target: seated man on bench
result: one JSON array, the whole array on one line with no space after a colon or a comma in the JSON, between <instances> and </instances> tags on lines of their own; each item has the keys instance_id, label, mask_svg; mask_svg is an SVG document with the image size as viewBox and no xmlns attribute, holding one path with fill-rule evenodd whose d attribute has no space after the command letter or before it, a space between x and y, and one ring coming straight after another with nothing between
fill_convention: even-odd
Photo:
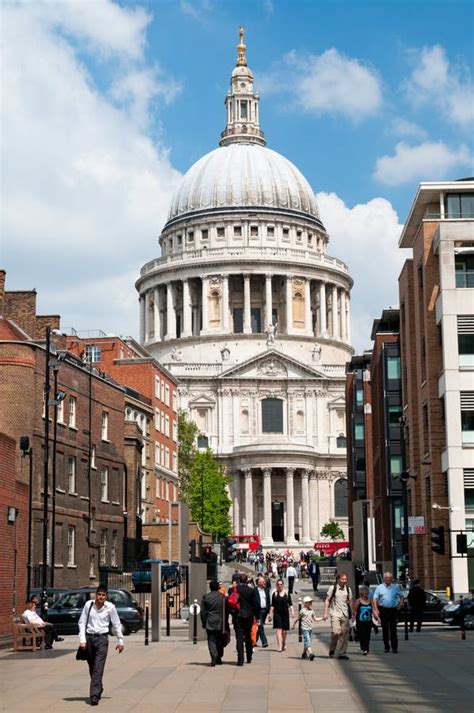
<instances>
[{"instance_id":1,"label":"seated man on bench","mask_svg":"<svg viewBox=\"0 0 474 713\"><path fill-rule=\"evenodd\" d=\"M53 641L62 641L63 639L58 636L52 624L44 621L36 612L36 603L30 599L26 603L26 608L22 615L22 618L25 623L34 625L44 630L45 636L45 649L53 649Z\"/></svg>"}]
</instances>

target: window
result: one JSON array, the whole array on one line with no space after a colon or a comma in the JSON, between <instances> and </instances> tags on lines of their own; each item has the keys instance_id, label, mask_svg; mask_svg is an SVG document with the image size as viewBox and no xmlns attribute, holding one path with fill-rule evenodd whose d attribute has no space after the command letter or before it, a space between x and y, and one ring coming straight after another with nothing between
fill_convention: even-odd
<instances>
[{"instance_id":1,"label":"window","mask_svg":"<svg viewBox=\"0 0 474 713\"><path fill-rule=\"evenodd\" d=\"M354 426L354 436L355 440L364 440L364 424L362 423L356 423Z\"/></svg>"},{"instance_id":2,"label":"window","mask_svg":"<svg viewBox=\"0 0 474 713\"><path fill-rule=\"evenodd\" d=\"M389 424L392 426L400 426L400 421L402 414L402 409L401 405L389 405Z\"/></svg>"},{"instance_id":3,"label":"window","mask_svg":"<svg viewBox=\"0 0 474 713\"><path fill-rule=\"evenodd\" d=\"M393 478L393 476L399 476L402 471L402 459L401 455L390 455L390 474Z\"/></svg>"},{"instance_id":4,"label":"window","mask_svg":"<svg viewBox=\"0 0 474 713\"><path fill-rule=\"evenodd\" d=\"M176 389L173 389L172 394L172 406L174 413L177 413L178 410L177 405L177 393Z\"/></svg>"},{"instance_id":5,"label":"window","mask_svg":"<svg viewBox=\"0 0 474 713\"><path fill-rule=\"evenodd\" d=\"M274 226L267 226L267 237L272 238L273 238L275 234L275 230Z\"/></svg>"},{"instance_id":6,"label":"window","mask_svg":"<svg viewBox=\"0 0 474 713\"><path fill-rule=\"evenodd\" d=\"M161 433L164 433L165 431L165 415L163 411L161 411L160 414L160 429Z\"/></svg>"},{"instance_id":7,"label":"window","mask_svg":"<svg viewBox=\"0 0 474 713\"><path fill-rule=\"evenodd\" d=\"M166 415L165 418L165 436L169 438L170 434L170 420L168 415Z\"/></svg>"},{"instance_id":8,"label":"window","mask_svg":"<svg viewBox=\"0 0 474 713\"><path fill-rule=\"evenodd\" d=\"M233 308L233 329L234 333L243 333L243 308Z\"/></svg>"},{"instance_id":9,"label":"window","mask_svg":"<svg viewBox=\"0 0 474 713\"><path fill-rule=\"evenodd\" d=\"M252 333L261 333L262 329L261 328L261 312L260 308L255 308L251 307L251 329Z\"/></svg>"},{"instance_id":10,"label":"window","mask_svg":"<svg viewBox=\"0 0 474 713\"><path fill-rule=\"evenodd\" d=\"M160 462L160 444L156 443L155 444L155 463L157 466Z\"/></svg>"},{"instance_id":11,"label":"window","mask_svg":"<svg viewBox=\"0 0 474 713\"><path fill-rule=\"evenodd\" d=\"M168 447L166 447L165 450L165 466L168 470L170 467L170 452Z\"/></svg>"},{"instance_id":12,"label":"window","mask_svg":"<svg viewBox=\"0 0 474 713\"><path fill-rule=\"evenodd\" d=\"M173 420L172 427L173 432L173 436L172 437L174 442L177 442L178 438L178 425L176 420Z\"/></svg>"},{"instance_id":13,"label":"window","mask_svg":"<svg viewBox=\"0 0 474 713\"><path fill-rule=\"evenodd\" d=\"M241 412L241 432L244 433L248 433L249 431L249 413L248 409L243 409Z\"/></svg>"},{"instance_id":14,"label":"window","mask_svg":"<svg viewBox=\"0 0 474 713\"><path fill-rule=\"evenodd\" d=\"M225 228L220 226L216 229L218 239L220 237L225 237Z\"/></svg>"},{"instance_id":15,"label":"window","mask_svg":"<svg viewBox=\"0 0 474 713\"><path fill-rule=\"evenodd\" d=\"M107 561L107 545L108 533L107 529L101 529L100 534L100 566L105 566Z\"/></svg>"},{"instance_id":16,"label":"window","mask_svg":"<svg viewBox=\"0 0 474 713\"><path fill-rule=\"evenodd\" d=\"M165 404L166 406L170 406L170 388L168 384L165 384Z\"/></svg>"},{"instance_id":17,"label":"window","mask_svg":"<svg viewBox=\"0 0 474 713\"><path fill-rule=\"evenodd\" d=\"M396 356L387 356L387 379L400 379L400 357Z\"/></svg>"},{"instance_id":18,"label":"window","mask_svg":"<svg viewBox=\"0 0 474 713\"><path fill-rule=\"evenodd\" d=\"M363 395L363 389L361 388L356 388L355 393L356 401L356 405L358 406L363 405L363 400L364 402Z\"/></svg>"},{"instance_id":19,"label":"window","mask_svg":"<svg viewBox=\"0 0 474 713\"><path fill-rule=\"evenodd\" d=\"M241 101L240 104L240 115L242 120L247 120L248 116L248 105L247 101Z\"/></svg>"},{"instance_id":20,"label":"window","mask_svg":"<svg viewBox=\"0 0 474 713\"><path fill-rule=\"evenodd\" d=\"M347 480L341 478L336 481L334 485L334 517L348 517L348 507L347 484Z\"/></svg>"},{"instance_id":21,"label":"window","mask_svg":"<svg viewBox=\"0 0 474 713\"><path fill-rule=\"evenodd\" d=\"M75 526L69 524L68 528L67 551L67 562L68 566L75 566Z\"/></svg>"},{"instance_id":22,"label":"window","mask_svg":"<svg viewBox=\"0 0 474 713\"><path fill-rule=\"evenodd\" d=\"M155 426L156 430L160 431L161 417L161 413L159 409L155 409Z\"/></svg>"},{"instance_id":23,"label":"window","mask_svg":"<svg viewBox=\"0 0 474 713\"><path fill-rule=\"evenodd\" d=\"M108 485L109 487L108 478L108 467L104 466L101 470L101 498L102 502L108 502Z\"/></svg>"},{"instance_id":24,"label":"window","mask_svg":"<svg viewBox=\"0 0 474 713\"><path fill-rule=\"evenodd\" d=\"M88 364L102 361L101 360L101 347L97 345L86 345L85 356L86 354L86 360Z\"/></svg>"},{"instance_id":25,"label":"window","mask_svg":"<svg viewBox=\"0 0 474 713\"><path fill-rule=\"evenodd\" d=\"M61 424L65 423L64 422L64 400L58 400L57 398L57 394L56 396L56 400L60 401L57 403L57 422Z\"/></svg>"},{"instance_id":26,"label":"window","mask_svg":"<svg viewBox=\"0 0 474 713\"><path fill-rule=\"evenodd\" d=\"M178 471L178 464L177 453L173 453L173 472L177 473Z\"/></svg>"},{"instance_id":27,"label":"window","mask_svg":"<svg viewBox=\"0 0 474 713\"><path fill-rule=\"evenodd\" d=\"M296 420L295 418L296 426L296 431L299 432L304 432L304 413L301 409L296 412Z\"/></svg>"},{"instance_id":28,"label":"window","mask_svg":"<svg viewBox=\"0 0 474 713\"><path fill-rule=\"evenodd\" d=\"M111 559L110 563L112 567L116 567L117 565L117 551L118 537L118 533L115 529L113 532L112 530L111 551Z\"/></svg>"},{"instance_id":29,"label":"window","mask_svg":"<svg viewBox=\"0 0 474 713\"><path fill-rule=\"evenodd\" d=\"M68 457L68 492L74 494L75 494L76 490L76 461L75 457Z\"/></svg>"},{"instance_id":30,"label":"window","mask_svg":"<svg viewBox=\"0 0 474 713\"><path fill-rule=\"evenodd\" d=\"M457 319L458 344L459 360L459 367L474 367L474 316L458 316Z\"/></svg>"},{"instance_id":31,"label":"window","mask_svg":"<svg viewBox=\"0 0 474 713\"><path fill-rule=\"evenodd\" d=\"M456 288L474 288L474 254L459 254L455 256L455 276Z\"/></svg>"},{"instance_id":32,"label":"window","mask_svg":"<svg viewBox=\"0 0 474 713\"><path fill-rule=\"evenodd\" d=\"M255 225L251 225L250 228L250 233L251 237L258 237L258 226Z\"/></svg>"},{"instance_id":33,"label":"window","mask_svg":"<svg viewBox=\"0 0 474 713\"><path fill-rule=\"evenodd\" d=\"M283 433L283 401L280 399L272 398L268 398L261 401L262 416L262 433Z\"/></svg>"},{"instance_id":34,"label":"window","mask_svg":"<svg viewBox=\"0 0 474 713\"><path fill-rule=\"evenodd\" d=\"M160 446L160 465L163 466L164 464L164 446L162 443Z\"/></svg>"},{"instance_id":35,"label":"window","mask_svg":"<svg viewBox=\"0 0 474 713\"><path fill-rule=\"evenodd\" d=\"M160 380L158 376L156 376L155 379L155 397L159 399L160 397Z\"/></svg>"},{"instance_id":36,"label":"window","mask_svg":"<svg viewBox=\"0 0 474 713\"><path fill-rule=\"evenodd\" d=\"M234 237L241 237L242 233L242 227L240 226L234 225L233 231Z\"/></svg>"},{"instance_id":37,"label":"window","mask_svg":"<svg viewBox=\"0 0 474 713\"><path fill-rule=\"evenodd\" d=\"M91 579L95 579L95 554L91 554L89 558L89 578Z\"/></svg>"},{"instance_id":38,"label":"window","mask_svg":"<svg viewBox=\"0 0 474 713\"><path fill-rule=\"evenodd\" d=\"M183 235L179 234L176 236L177 246L179 248L183 247L182 246L182 236Z\"/></svg>"},{"instance_id":39,"label":"window","mask_svg":"<svg viewBox=\"0 0 474 713\"><path fill-rule=\"evenodd\" d=\"M207 449L209 446L209 440L207 436L202 434L199 434L197 438L197 445L198 449Z\"/></svg>"},{"instance_id":40,"label":"window","mask_svg":"<svg viewBox=\"0 0 474 713\"><path fill-rule=\"evenodd\" d=\"M187 234L188 241L189 243L193 243L194 241L194 233L193 231L189 231Z\"/></svg>"},{"instance_id":41,"label":"window","mask_svg":"<svg viewBox=\"0 0 474 713\"><path fill-rule=\"evenodd\" d=\"M298 229L296 234L297 236L297 241L301 242L302 241L303 231Z\"/></svg>"},{"instance_id":42,"label":"window","mask_svg":"<svg viewBox=\"0 0 474 713\"><path fill-rule=\"evenodd\" d=\"M474 391L472 392L461 392L460 396L461 400L461 419L462 441L463 445L474 445Z\"/></svg>"},{"instance_id":43,"label":"window","mask_svg":"<svg viewBox=\"0 0 474 713\"><path fill-rule=\"evenodd\" d=\"M283 239L289 239L289 228L285 227L283 229Z\"/></svg>"},{"instance_id":44,"label":"window","mask_svg":"<svg viewBox=\"0 0 474 713\"><path fill-rule=\"evenodd\" d=\"M336 439L336 447L339 448L346 448L347 442L346 436L342 434L340 434Z\"/></svg>"},{"instance_id":45,"label":"window","mask_svg":"<svg viewBox=\"0 0 474 713\"><path fill-rule=\"evenodd\" d=\"M92 446L91 451L91 467L92 469L96 469L96 447L94 446Z\"/></svg>"},{"instance_id":46,"label":"window","mask_svg":"<svg viewBox=\"0 0 474 713\"><path fill-rule=\"evenodd\" d=\"M165 388L164 382L165 381L161 380L160 385L160 399L163 403L164 401L164 386Z\"/></svg>"},{"instance_id":47,"label":"window","mask_svg":"<svg viewBox=\"0 0 474 713\"><path fill-rule=\"evenodd\" d=\"M104 411L103 413L102 411L101 430L101 436L102 440L107 441L108 439L108 421L109 417L108 413Z\"/></svg>"},{"instance_id":48,"label":"window","mask_svg":"<svg viewBox=\"0 0 474 713\"><path fill-rule=\"evenodd\" d=\"M75 428L76 426L76 398L72 396L69 399L68 423L68 424L70 428Z\"/></svg>"},{"instance_id":49,"label":"window","mask_svg":"<svg viewBox=\"0 0 474 713\"><path fill-rule=\"evenodd\" d=\"M445 214L447 218L455 219L464 218L474 218L474 193L462 193L460 194L448 194L445 199Z\"/></svg>"},{"instance_id":50,"label":"window","mask_svg":"<svg viewBox=\"0 0 474 713\"><path fill-rule=\"evenodd\" d=\"M202 229L201 232L201 238L204 242L204 240L208 240L208 230L206 229Z\"/></svg>"}]
</instances>

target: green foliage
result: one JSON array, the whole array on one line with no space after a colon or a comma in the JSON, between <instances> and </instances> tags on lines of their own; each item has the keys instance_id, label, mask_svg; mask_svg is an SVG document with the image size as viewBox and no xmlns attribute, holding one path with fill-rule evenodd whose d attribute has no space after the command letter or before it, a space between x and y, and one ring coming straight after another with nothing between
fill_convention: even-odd
<instances>
[{"instance_id":1,"label":"green foliage","mask_svg":"<svg viewBox=\"0 0 474 713\"><path fill-rule=\"evenodd\" d=\"M320 533L322 537L327 537L334 541L340 539L344 539L344 533L342 529L337 522L331 520L323 526Z\"/></svg>"},{"instance_id":2,"label":"green foliage","mask_svg":"<svg viewBox=\"0 0 474 713\"><path fill-rule=\"evenodd\" d=\"M204 531L210 533L217 538L225 537L231 533L231 526L229 514L229 510L231 503L226 488L230 480L225 474L222 467L218 465L210 449L204 452L197 452L193 460L189 474L189 504L193 519L199 523Z\"/></svg>"},{"instance_id":3,"label":"green foliage","mask_svg":"<svg viewBox=\"0 0 474 713\"><path fill-rule=\"evenodd\" d=\"M180 497L183 502L189 504L189 480L191 467L198 452L196 446L196 440L198 433L198 427L194 422L189 420L185 412L180 411L178 415L178 472L180 484Z\"/></svg>"}]
</instances>

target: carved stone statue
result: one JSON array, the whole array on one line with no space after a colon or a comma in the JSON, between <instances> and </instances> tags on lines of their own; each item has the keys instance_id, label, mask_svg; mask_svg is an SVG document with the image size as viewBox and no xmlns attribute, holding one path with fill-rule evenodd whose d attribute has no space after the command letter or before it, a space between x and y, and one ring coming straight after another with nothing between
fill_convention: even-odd
<instances>
[{"instance_id":1,"label":"carved stone statue","mask_svg":"<svg viewBox=\"0 0 474 713\"><path fill-rule=\"evenodd\" d=\"M315 362L319 361L321 357L321 346L317 344L315 344L312 351L312 360Z\"/></svg>"},{"instance_id":2,"label":"carved stone statue","mask_svg":"<svg viewBox=\"0 0 474 713\"><path fill-rule=\"evenodd\" d=\"M228 361L230 357L230 351L226 344L221 350L221 357L222 361Z\"/></svg>"},{"instance_id":3,"label":"carved stone statue","mask_svg":"<svg viewBox=\"0 0 474 713\"><path fill-rule=\"evenodd\" d=\"M274 324L269 324L266 331L267 337L266 342L267 346L271 345L275 343L275 337L277 326L277 324L273 325Z\"/></svg>"},{"instance_id":4,"label":"carved stone statue","mask_svg":"<svg viewBox=\"0 0 474 713\"><path fill-rule=\"evenodd\" d=\"M181 361L182 359L182 350L175 346L173 348L171 352L171 359L175 361Z\"/></svg>"}]
</instances>

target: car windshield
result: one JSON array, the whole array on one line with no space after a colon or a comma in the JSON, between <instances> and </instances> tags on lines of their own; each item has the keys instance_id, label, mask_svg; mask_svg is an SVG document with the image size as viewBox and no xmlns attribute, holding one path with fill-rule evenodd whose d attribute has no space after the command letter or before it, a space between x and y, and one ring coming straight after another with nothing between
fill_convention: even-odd
<instances>
[{"instance_id":1,"label":"car windshield","mask_svg":"<svg viewBox=\"0 0 474 713\"><path fill-rule=\"evenodd\" d=\"M127 606L129 603L127 595L123 592L116 591L108 592L108 600L112 603L117 607Z\"/></svg>"},{"instance_id":2,"label":"car windshield","mask_svg":"<svg viewBox=\"0 0 474 713\"><path fill-rule=\"evenodd\" d=\"M78 592L71 592L60 597L60 598L56 604L56 606L61 606L67 608L74 608L83 607L88 596L86 593Z\"/></svg>"}]
</instances>

